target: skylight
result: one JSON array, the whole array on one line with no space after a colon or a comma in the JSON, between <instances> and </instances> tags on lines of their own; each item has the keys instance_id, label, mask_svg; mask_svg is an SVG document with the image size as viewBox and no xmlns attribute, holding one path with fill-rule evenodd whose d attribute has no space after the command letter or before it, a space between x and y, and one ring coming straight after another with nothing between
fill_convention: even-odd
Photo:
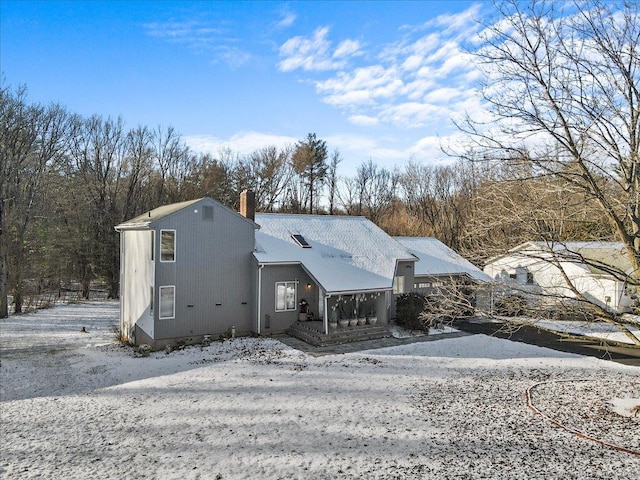
<instances>
[{"instance_id":1,"label":"skylight","mask_svg":"<svg viewBox=\"0 0 640 480\"><path fill-rule=\"evenodd\" d=\"M303 248L311 248L311 246L302 235L298 234L292 234L291 236L294 241L300 246Z\"/></svg>"}]
</instances>

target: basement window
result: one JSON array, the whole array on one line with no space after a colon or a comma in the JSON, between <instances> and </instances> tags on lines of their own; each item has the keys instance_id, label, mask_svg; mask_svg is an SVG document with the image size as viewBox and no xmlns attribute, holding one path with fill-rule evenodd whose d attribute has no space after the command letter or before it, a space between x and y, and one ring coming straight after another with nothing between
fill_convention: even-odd
<instances>
[{"instance_id":1,"label":"basement window","mask_svg":"<svg viewBox=\"0 0 640 480\"><path fill-rule=\"evenodd\" d=\"M295 234L291 235L292 239L300 246L303 248L311 248L311 246L301 234Z\"/></svg>"}]
</instances>

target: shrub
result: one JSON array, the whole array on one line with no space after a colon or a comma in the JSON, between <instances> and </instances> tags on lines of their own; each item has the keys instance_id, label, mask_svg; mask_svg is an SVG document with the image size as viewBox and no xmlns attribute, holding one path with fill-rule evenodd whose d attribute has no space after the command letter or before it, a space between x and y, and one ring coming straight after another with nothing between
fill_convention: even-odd
<instances>
[{"instance_id":1,"label":"shrub","mask_svg":"<svg viewBox=\"0 0 640 480\"><path fill-rule=\"evenodd\" d=\"M401 294L396 300L396 324L409 330L424 330L425 328L421 320L421 315L425 309L427 302L425 296L415 292Z\"/></svg>"},{"instance_id":2,"label":"shrub","mask_svg":"<svg viewBox=\"0 0 640 480\"><path fill-rule=\"evenodd\" d=\"M497 315L506 316L520 316L524 314L527 306L527 302L523 296L515 294L506 295L496 300L494 306L494 310Z\"/></svg>"}]
</instances>

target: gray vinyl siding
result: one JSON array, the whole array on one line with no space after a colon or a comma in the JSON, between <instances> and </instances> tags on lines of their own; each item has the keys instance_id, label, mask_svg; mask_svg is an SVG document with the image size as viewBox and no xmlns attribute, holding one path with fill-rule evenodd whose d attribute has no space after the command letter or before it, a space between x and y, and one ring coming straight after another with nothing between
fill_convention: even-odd
<instances>
[{"instance_id":1,"label":"gray vinyl siding","mask_svg":"<svg viewBox=\"0 0 640 480\"><path fill-rule=\"evenodd\" d=\"M216 335L226 333L233 325L238 335L251 333L252 327L252 304L254 296L252 274L252 254L254 247L254 225L237 214L212 201L205 199L156 222L153 227L156 232L156 258L159 259L159 240L162 228L176 230L175 245L175 262L161 262L156 260L155 280L156 305L160 286L175 286L175 319L158 319L159 308L155 308L155 340L170 339L208 334ZM204 220L202 205L213 206L213 220Z\"/></svg>"},{"instance_id":2,"label":"gray vinyl siding","mask_svg":"<svg viewBox=\"0 0 640 480\"><path fill-rule=\"evenodd\" d=\"M262 278L260 318L261 325L260 332L263 335L282 333L298 320L299 302L304 298L309 304L310 310L317 315L319 311L318 306L318 288L300 265L266 265L262 270ZM290 282L298 280L296 306L295 311L275 312L276 282ZM267 321L267 314L270 319ZM311 287L307 288L308 283Z\"/></svg>"},{"instance_id":3,"label":"gray vinyl siding","mask_svg":"<svg viewBox=\"0 0 640 480\"><path fill-rule=\"evenodd\" d=\"M404 293L412 291L414 286L414 261L398 261L396 271L396 276L404 277ZM396 299L400 296L397 294L392 294L391 302L389 310L389 318L395 318L396 310Z\"/></svg>"}]
</instances>

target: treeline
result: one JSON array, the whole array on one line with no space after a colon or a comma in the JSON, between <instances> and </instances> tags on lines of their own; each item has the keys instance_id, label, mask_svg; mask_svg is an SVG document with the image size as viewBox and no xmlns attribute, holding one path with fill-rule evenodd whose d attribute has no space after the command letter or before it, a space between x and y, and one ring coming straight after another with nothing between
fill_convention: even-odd
<instances>
[{"instance_id":1,"label":"treeline","mask_svg":"<svg viewBox=\"0 0 640 480\"><path fill-rule=\"evenodd\" d=\"M444 165L432 165L409 159L405 165L386 168L366 159L352 175L340 175L341 154L311 133L289 148L266 146L245 156L226 149L215 155L193 152L177 131L170 127L127 126L122 118L82 117L58 105L42 105L29 102L25 88L0 87L0 315L7 315L7 295L11 295L16 313L21 311L25 295L60 289L72 282L79 283L86 298L92 281L105 282L110 297L118 297L119 269L119 238L113 226L160 205L209 196L237 210L241 191L248 188L256 192L257 211L366 216L392 235L434 236L480 263L489 256L542 233L562 239L613 239L611 229L586 196L570 191L559 179L540 177L525 167L505 167L503 161L457 161Z\"/></svg>"}]
</instances>

